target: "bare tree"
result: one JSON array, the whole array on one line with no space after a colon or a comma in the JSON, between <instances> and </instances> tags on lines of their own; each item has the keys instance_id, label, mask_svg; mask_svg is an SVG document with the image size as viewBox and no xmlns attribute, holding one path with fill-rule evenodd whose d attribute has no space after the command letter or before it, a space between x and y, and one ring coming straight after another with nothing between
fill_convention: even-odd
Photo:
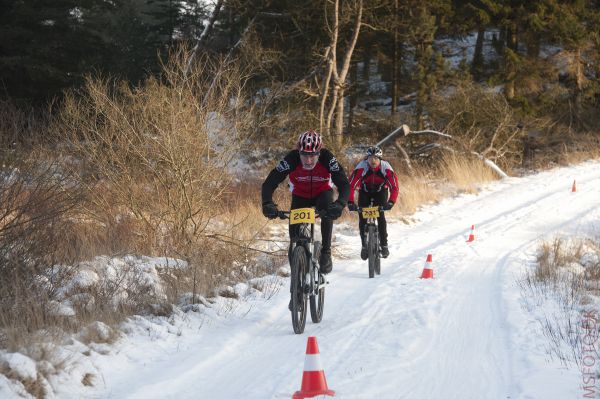
<instances>
[{"instance_id":1,"label":"bare tree","mask_svg":"<svg viewBox=\"0 0 600 399\"><path fill-rule=\"evenodd\" d=\"M199 51L204 45L208 38L208 36L213 27L215 22L219 15L223 2L223 0L217 0L208 22L199 38L198 39L188 59L185 71L185 76L189 76L188 75L191 69L193 63Z\"/></svg>"},{"instance_id":2,"label":"bare tree","mask_svg":"<svg viewBox=\"0 0 600 399\"><path fill-rule=\"evenodd\" d=\"M340 0L335 0L333 10L333 23L330 32L331 43L325 51L324 57L327 59L328 67L324 83L322 87L320 113L319 111L320 130L332 134L332 123L335 114L335 142L338 146L342 146L343 138L342 134L344 122L344 97L346 80L350 67L351 58L357 42L362 22L363 4L362 0L357 1L353 10L354 14L353 32L340 66L337 59L340 31Z\"/></svg>"}]
</instances>

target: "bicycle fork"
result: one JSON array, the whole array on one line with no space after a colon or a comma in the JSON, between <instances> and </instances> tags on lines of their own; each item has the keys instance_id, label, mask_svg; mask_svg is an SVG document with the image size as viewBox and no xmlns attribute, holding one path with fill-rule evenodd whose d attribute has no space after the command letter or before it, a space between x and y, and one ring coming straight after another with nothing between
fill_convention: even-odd
<instances>
[{"instance_id":1,"label":"bicycle fork","mask_svg":"<svg viewBox=\"0 0 600 399\"><path fill-rule=\"evenodd\" d=\"M319 266L317 261L315 257L316 255L316 246L313 242L313 247L311 252L310 267L305 276L305 289L310 296L315 296L318 291L329 283L327 280L325 275L319 273ZM322 280L322 284L318 280L318 276L321 276Z\"/></svg>"}]
</instances>

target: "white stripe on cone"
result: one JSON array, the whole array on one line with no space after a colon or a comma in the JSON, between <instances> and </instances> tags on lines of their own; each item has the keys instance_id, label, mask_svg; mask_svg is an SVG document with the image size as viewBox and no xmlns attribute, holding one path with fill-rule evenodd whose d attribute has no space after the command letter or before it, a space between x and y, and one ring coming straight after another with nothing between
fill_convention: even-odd
<instances>
[{"instance_id":1,"label":"white stripe on cone","mask_svg":"<svg viewBox=\"0 0 600 399\"><path fill-rule=\"evenodd\" d=\"M322 371L323 369L320 359L320 355L318 354L308 355L308 354L305 356L304 371Z\"/></svg>"}]
</instances>

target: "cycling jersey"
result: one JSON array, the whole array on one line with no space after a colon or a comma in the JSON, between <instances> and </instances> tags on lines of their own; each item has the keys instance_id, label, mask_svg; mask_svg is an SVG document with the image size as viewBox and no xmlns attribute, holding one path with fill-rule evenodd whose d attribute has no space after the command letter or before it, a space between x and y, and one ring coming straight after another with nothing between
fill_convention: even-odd
<instances>
[{"instance_id":1,"label":"cycling jersey","mask_svg":"<svg viewBox=\"0 0 600 399\"><path fill-rule=\"evenodd\" d=\"M384 187L389 189L390 193L389 201L395 203L397 199L399 190L397 177L388 161L382 160L377 168L373 169L370 167L367 160L361 160L352 173L350 179L350 190L349 201L354 203L354 193L356 189L369 193L375 193L381 191Z\"/></svg>"},{"instance_id":2,"label":"cycling jersey","mask_svg":"<svg viewBox=\"0 0 600 399\"><path fill-rule=\"evenodd\" d=\"M272 201L272 195L277 187L287 176L289 180L290 191L296 196L307 199L314 199L324 192L332 189L334 184L338 190L338 199L344 206L347 202L350 188L348 179L343 168L330 151L326 149L321 149L317 165L311 170L305 170L301 163L299 151L295 150L289 152L277 165L269 174L262 186L262 199L263 203Z\"/></svg>"}]
</instances>

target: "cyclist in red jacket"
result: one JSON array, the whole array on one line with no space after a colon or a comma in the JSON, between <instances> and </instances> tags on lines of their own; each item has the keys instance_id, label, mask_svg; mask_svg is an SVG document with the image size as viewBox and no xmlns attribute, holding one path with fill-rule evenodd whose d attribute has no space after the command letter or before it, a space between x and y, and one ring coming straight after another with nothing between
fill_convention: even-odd
<instances>
[{"instance_id":1,"label":"cyclist in red jacket","mask_svg":"<svg viewBox=\"0 0 600 399\"><path fill-rule=\"evenodd\" d=\"M355 168L350 177L350 193L348 205L349 210L355 211L359 207L368 207L372 198L374 206L381 206L386 210L390 210L396 202L399 190L397 177L393 169L389 163L381 158L383 154L381 148L376 146L372 146L367 149L366 156ZM389 254L385 214L381 211L378 221L379 240L381 245L381 257L386 258ZM368 250L366 246L366 242L365 230L366 224L365 220L359 212L359 227L362 244L361 257L365 261L368 257ZM354 203L354 194L356 189L359 189L358 206Z\"/></svg>"},{"instance_id":2,"label":"cyclist in red jacket","mask_svg":"<svg viewBox=\"0 0 600 399\"><path fill-rule=\"evenodd\" d=\"M284 179L289 176L289 184L292 195L291 209L315 206L321 216L322 247L319 262L321 272L325 274L331 272L332 268L331 253L331 242L333 221L341 216L343 209L347 204L350 188L349 182L344 170L330 151L322 147L322 139L320 134L312 129L300 135L295 149L289 152L268 175L262 186L262 210L264 215L269 218L276 218L278 214L278 208L272 199L273 192ZM290 225L289 234L292 243L299 233L300 225ZM338 188L338 198L334 202L333 195L333 183Z\"/></svg>"}]
</instances>

